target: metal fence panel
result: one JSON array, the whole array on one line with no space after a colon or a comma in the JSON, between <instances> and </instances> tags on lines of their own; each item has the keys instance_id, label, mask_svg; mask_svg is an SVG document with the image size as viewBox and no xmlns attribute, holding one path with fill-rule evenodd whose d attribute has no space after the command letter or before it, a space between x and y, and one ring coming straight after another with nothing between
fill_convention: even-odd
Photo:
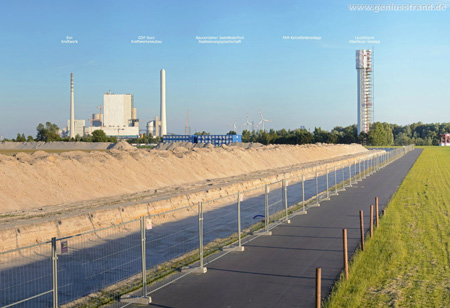
<instances>
[{"instance_id":1,"label":"metal fence panel","mask_svg":"<svg viewBox=\"0 0 450 308\"><path fill-rule=\"evenodd\" d=\"M198 260L199 237L198 218L198 205L191 205L184 208L166 212L157 215L153 215L145 218L146 222L146 245L147 275L147 283L154 282L149 287L149 292L153 291L162 285L176 278L183 268Z\"/></svg>"},{"instance_id":2,"label":"metal fence panel","mask_svg":"<svg viewBox=\"0 0 450 308\"><path fill-rule=\"evenodd\" d=\"M52 279L51 242L41 244L13 251L0 254L0 307L22 307L26 308L43 307L51 307L53 302L52 297L53 296Z\"/></svg>"},{"instance_id":3,"label":"metal fence panel","mask_svg":"<svg viewBox=\"0 0 450 308\"><path fill-rule=\"evenodd\" d=\"M141 250L139 220L135 220L112 228L103 229L64 239L57 240L58 266L58 295L59 303L68 307L77 307L83 305L96 306L117 299L122 294L136 289L139 285L138 275L141 271Z\"/></svg>"}]
</instances>

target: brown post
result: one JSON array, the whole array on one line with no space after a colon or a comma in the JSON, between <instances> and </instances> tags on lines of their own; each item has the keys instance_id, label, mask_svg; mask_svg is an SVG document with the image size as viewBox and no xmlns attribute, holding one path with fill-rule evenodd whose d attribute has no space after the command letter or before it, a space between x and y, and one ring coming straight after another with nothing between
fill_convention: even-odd
<instances>
[{"instance_id":1,"label":"brown post","mask_svg":"<svg viewBox=\"0 0 450 308\"><path fill-rule=\"evenodd\" d=\"M321 306L321 268L316 268L316 308L320 308Z\"/></svg>"},{"instance_id":2,"label":"brown post","mask_svg":"<svg viewBox=\"0 0 450 308\"><path fill-rule=\"evenodd\" d=\"M343 249L344 265L344 269L345 279L347 280L349 275L348 268L348 254L347 237L347 229L343 229Z\"/></svg>"},{"instance_id":3,"label":"brown post","mask_svg":"<svg viewBox=\"0 0 450 308\"><path fill-rule=\"evenodd\" d=\"M364 227L363 216L363 212L364 211L360 210L360 224L361 240L361 250L364 251Z\"/></svg>"},{"instance_id":4,"label":"brown post","mask_svg":"<svg viewBox=\"0 0 450 308\"><path fill-rule=\"evenodd\" d=\"M370 236L372 239L373 235L373 214L374 206L372 205L370 205Z\"/></svg>"},{"instance_id":5,"label":"brown post","mask_svg":"<svg viewBox=\"0 0 450 308\"><path fill-rule=\"evenodd\" d=\"M379 212L378 197L375 198L375 203L376 219L376 226L378 229L379 225Z\"/></svg>"}]
</instances>

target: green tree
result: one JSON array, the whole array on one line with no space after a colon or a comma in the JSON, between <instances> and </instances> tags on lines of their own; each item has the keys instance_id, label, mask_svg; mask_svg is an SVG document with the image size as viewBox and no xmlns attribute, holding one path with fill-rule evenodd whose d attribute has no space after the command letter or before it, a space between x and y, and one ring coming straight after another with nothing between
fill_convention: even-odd
<instances>
[{"instance_id":1,"label":"green tree","mask_svg":"<svg viewBox=\"0 0 450 308\"><path fill-rule=\"evenodd\" d=\"M359 134L358 139L358 143L362 145L367 145L368 141L368 134L365 132L363 131Z\"/></svg>"},{"instance_id":2,"label":"green tree","mask_svg":"<svg viewBox=\"0 0 450 308\"><path fill-rule=\"evenodd\" d=\"M109 138L108 136L107 142L116 143L118 142L118 140L116 136L110 136Z\"/></svg>"},{"instance_id":3,"label":"green tree","mask_svg":"<svg viewBox=\"0 0 450 308\"><path fill-rule=\"evenodd\" d=\"M237 135L236 131L231 130L226 134L229 135Z\"/></svg>"},{"instance_id":4,"label":"green tree","mask_svg":"<svg viewBox=\"0 0 450 308\"><path fill-rule=\"evenodd\" d=\"M37 133L36 140L39 141L49 142L52 141L59 141L62 139L61 138L58 133L59 129L59 127L55 124L50 123L52 122L46 122L45 127L41 122L37 127Z\"/></svg>"},{"instance_id":5,"label":"green tree","mask_svg":"<svg viewBox=\"0 0 450 308\"><path fill-rule=\"evenodd\" d=\"M372 125L372 126L369 131L368 136L368 143L373 146L383 146L387 145L387 140L386 131L382 123L378 122L377 122Z\"/></svg>"},{"instance_id":6,"label":"green tree","mask_svg":"<svg viewBox=\"0 0 450 308\"><path fill-rule=\"evenodd\" d=\"M394 141L393 131L390 124L386 123L383 123L383 126L386 133L386 145L389 146L393 145Z\"/></svg>"},{"instance_id":7,"label":"green tree","mask_svg":"<svg viewBox=\"0 0 450 308\"><path fill-rule=\"evenodd\" d=\"M210 133L205 131L201 131L203 132L197 132L193 135L210 135Z\"/></svg>"},{"instance_id":8,"label":"green tree","mask_svg":"<svg viewBox=\"0 0 450 308\"><path fill-rule=\"evenodd\" d=\"M25 136L22 132L22 134L18 133L16 138L15 141L18 142L25 142L26 140Z\"/></svg>"},{"instance_id":9,"label":"green tree","mask_svg":"<svg viewBox=\"0 0 450 308\"><path fill-rule=\"evenodd\" d=\"M251 132L247 130L244 130L242 133L242 142L251 142Z\"/></svg>"},{"instance_id":10,"label":"green tree","mask_svg":"<svg viewBox=\"0 0 450 308\"><path fill-rule=\"evenodd\" d=\"M94 130L92 134L92 142L108 142L109 140L108 136L106 134L103 130Z\"/></svg>"},{"instance_id":11,"label":"green tree","mask_svg":"<svg viewBox=\"0 0 450 308\"><path fill-rule=\"evenodd\" d=\"M34 140L32 136L28 136L27 139L28 142L33 142Z\"/></svg>"}]
</instances>

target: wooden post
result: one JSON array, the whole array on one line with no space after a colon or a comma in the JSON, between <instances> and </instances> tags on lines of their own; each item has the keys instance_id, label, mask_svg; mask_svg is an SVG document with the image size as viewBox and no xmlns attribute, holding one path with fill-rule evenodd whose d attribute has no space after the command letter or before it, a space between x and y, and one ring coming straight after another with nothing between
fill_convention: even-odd
<instances>
[{"instance_id":1,"label":"wooden post","mask_svg":"<svg viewBox=\"0 0 450 308\"><path fill-rule=\"evenodd\" d=\"M316 268L316 308L320 308L321 306L321 268Z\"/></svg>"},{"instance_id":2,"label":"wooden post","mask_svg":"<svg viewBox=\"0 0 450 308\"><path fill-rule=\"evenodd\" d=\"M344 265L344 269L345 279L347 280L349 275L348 268L348 254L347 235L347 229L343 229L343 249Z\"/></svg>"},{"instance_id":3,"label":"wooden post","mask_svg":"<svg viewBox=\"0 0 450 308\"><path fill-rule=\"evenodd\" d=\"M360 210L360 225L361 241L361 250L364 251L364 229L363 214L363 210Z\"/></svg>"},{"instance_id":4,"label":"wooden post","mask_svg":"<svg viewBox=\"0 0 450 308\"><path fill-rule=\"evenodd\" d=\"M372 205L370 205L370 236L372 239L373 235L373 214L374 206Z\"/></svg>"},{"instance_id":5,"label":"wooden post","mask_svg":"<svg viewBox=\"0 0 450 308\"><path fill-rule=\"evenodd\" d=\"M379 212L378 197L375 197L375 203L376 219L376 226L378 229L379 225Z\"/></svg>"}]
</instances>

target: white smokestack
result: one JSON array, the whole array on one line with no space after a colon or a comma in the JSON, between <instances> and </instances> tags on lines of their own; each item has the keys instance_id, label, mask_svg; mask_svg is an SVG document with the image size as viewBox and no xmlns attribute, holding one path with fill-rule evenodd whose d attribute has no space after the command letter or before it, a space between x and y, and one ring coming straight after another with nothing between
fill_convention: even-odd
<instances>
[{"instance_id":1,"label":"white smokestack","mask_svg":"<svg viewBox=\"0 0 450 308\"><path fill-rule=\"evenodd\" d=\"M161 103L160 110L161 130L160 134L161 137L167 134L166 113L166 105L165 84L165 71L163 68L160 73L160 87L161 87L160 91L160 95Z\"/></svg>"},{"instance_id":2,"label":"white smokestack","mask_svg":"<svg viewBox=\"0 0 450 308\"><path fill-rule=\"evenodd\" d=\"M75 138L74 119L74 88L73 77L73 73L71 73L71 90L70 109L70 138Z\"/></svg>"}]
</instances>

